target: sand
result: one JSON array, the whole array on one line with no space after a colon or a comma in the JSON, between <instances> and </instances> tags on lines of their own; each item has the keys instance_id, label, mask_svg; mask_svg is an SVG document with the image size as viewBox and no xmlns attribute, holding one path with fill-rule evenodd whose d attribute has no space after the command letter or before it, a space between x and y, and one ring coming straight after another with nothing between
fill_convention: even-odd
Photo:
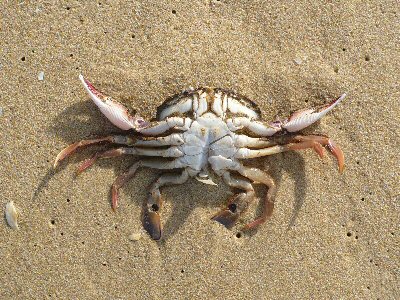
<instances>
[{"instance_id":1,"label":"sand","mask_svg":"<svg viewBox=\"0 0 400 300\"><path fill-rule=\"evenodd\" d=\"M4 217L0 227L0 299L399 299L399 233L399 69L399 6L397 1L350 1L321 3L292 1L113 1L85 2L71 0L61 4L56 1L2 1L0 8L1 17L0 96L0 172L1 210L11 200L20 209L19 230L11 230ZM59 151L76 140L119 131L96 110L77 78L81 72L102 90L135 108L145 117L154 117L157 106L168 96L191 86L206 85L234 89L259 103L265 120L287 116L292 110L321 104L347 91L349 97L310 131L328 134L342 147L346 157L346 170L341 176L331 155L320 159L311 151L276 155L249 163L267 170L279 185L273 217L255 232L236 237L241 225L229 230L210 220L229 195L229 188L219 181L217 187L202 184L193 180L184 185L164 188L165 206L163 210L164 239L157 243L150 239L141 227L140 212L149 184L159 175L159 171L143 170L122 190L120 207L115 214L110 208L109 188L115 177L129 166L135 157L102 161L79 177L73 175L79 161L94 152L93 148L81 152L54 171L51 166ZM255 204L242 222L249 220L257 209ZM266 189L258 188L261 197Z\"/></svg>"}]
</instances>

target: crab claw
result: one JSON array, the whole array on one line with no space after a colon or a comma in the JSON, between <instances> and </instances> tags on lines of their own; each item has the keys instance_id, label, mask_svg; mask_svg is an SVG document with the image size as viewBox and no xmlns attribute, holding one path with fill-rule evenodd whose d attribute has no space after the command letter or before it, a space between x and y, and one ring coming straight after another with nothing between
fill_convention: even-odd
<instances>
[{"instance_id":1,"label":"crab claw","mask_svg":"<svg viewBox=\"0 0 400 300\"><path fill-rule=\"evenodd\" d=\"M79 78L93 101L97 105L100 110L109 120L113 124L121 129L125 130L134 129L141 129L146 127L150 124L142 118L138 116L134 116L134 117L130 115L127 108L115 100L110 97L103 94L94 87L88 80L83 77L83 75L79 75Z\"/></svg>"},{"instance_id":2,"label":"crab claw","mask_svg":"<svg viewBox=\"0 0 400 300\"><path fill-rule=\"evenodd\" d=\"M153 240L160 240L162 235L162 229L160 216L158 212L149 210L144 211L143 220L143 226Z\"/></svg>"},{"instance_id":3,"label":"crab claw","mask_svg":"<svg viewBox=\"0 0 400 300\"><path fill-rule=\"evenodd\" d=\"M244 193L240 193L233 196L228 203L227 207L223 209L213 216L211 219L218 222L223 225L228 229L234 226L238 219L241 213L243 212L244 208L242 204L246 202L247 195Z\"/></svg>"},{"instance_id":4,"label":"crab claw","mask_svg":"<svg viewBox=\"0 0 400 300\"><path fill-rule=\"evenodd\" d=\"M342 94L340 97L328 104L318 108L305 109L294 112L289 118L289 119L283 122L282 128L287 130L289 132L295 132L303 129L307 127L320 119L324 116L342 101L346 96L346 94Z\"/></svg>"}]
</instances>

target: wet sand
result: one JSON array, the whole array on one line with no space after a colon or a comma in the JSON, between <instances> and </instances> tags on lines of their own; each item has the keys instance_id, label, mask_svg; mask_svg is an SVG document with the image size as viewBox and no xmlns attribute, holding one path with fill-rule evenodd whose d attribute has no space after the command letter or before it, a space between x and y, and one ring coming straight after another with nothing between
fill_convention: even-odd
<instances>
[{"instance_id":1,"label":"wet sand","mask_svg":"<svg viewBox=\"0 0 400 300\"><path fill-rule=\"evenodd\" d=\"M150 1L102 1L84 5L79 1L58 4L3 1L0 5L1 23L0 86L0 173L1 208L11 201L20 209L19 230L11 230L4 217L0 227L0 299L399 299L399 194L399 50L399 7L396 1L379 1L312 4L307 2L255 1L222 1ZM95 149L86 149L53 171L52 164L58 152L68 144L81 139L120 132L96 110L77 78L82 73L102 90L136 109L147 118L154 117L157 106L167 97L185 88L206 85L233 89L249 97L261 107L265 121L278 115L284 118L293 110L322 104L347 91L348 96L342 104L307 132L326 133L342 147L346 158L346 170L341 176L330 154L321 160L311 151L280 154L248 163L266 170L275 178L279 188L272 218L255 232L236 237L241 224L230 231L209 219L229 197L229 188L220 181L217 188L192 180L183 185L163 188L165 203L163 210L164 239L158 243L151 240L142 229L140 214L149 184L158 177L159 171L143 170L122 190L120 206L116 214L111 210L109 189L115 177L129 167L136 158L104 160L77 178L73 175L79 161L90 155ZM259 209L255 203L240 224L250 219ZM140 233L142 238L134 242L131 235ZM257 190L261 198L266 190L259 186Z\"/></svg>"}]
</instances>

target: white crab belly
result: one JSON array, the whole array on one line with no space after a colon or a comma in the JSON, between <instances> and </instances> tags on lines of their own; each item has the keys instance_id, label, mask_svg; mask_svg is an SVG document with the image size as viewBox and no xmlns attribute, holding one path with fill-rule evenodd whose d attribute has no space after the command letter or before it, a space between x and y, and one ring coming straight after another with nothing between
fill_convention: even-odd
<instances>
[{"instance_id":1,"label":"white crab belly","mask_svg":"<svg viewBox=\"0 0 400 300\"><path fill-rule=\"evenodd\" d=\"M197 171L206 170L208 162L209 156L220 155L226 157L232 156L235 150L228 148L233 148L233 142L230 136L230 132L225 122L218 118L200 117L191 123L191 127L187 131L183 133L184 144L178 147L185 155L179 158L181 164L192 169Z\"/></svg>"}]
</instances>

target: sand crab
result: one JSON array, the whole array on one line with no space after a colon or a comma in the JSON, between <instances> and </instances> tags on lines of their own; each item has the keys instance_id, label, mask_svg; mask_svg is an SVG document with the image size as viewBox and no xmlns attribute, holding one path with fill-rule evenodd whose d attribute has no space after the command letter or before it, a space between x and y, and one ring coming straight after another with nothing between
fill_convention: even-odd
<instances>
[{"instance_id":1,"label":"sand crab","mask_svg":"<svg viewBox=\"0 0 400 300\"><path fill-rule=\"evenodd\" d=\"M211 218L229 228L233 226L255 196L255 192L251 182L258 182L267 186L268 190L264 199L264 205L262 215L246 225L243 230L251 229L265 222L272 214L276 189L272 177L260 169L247 167L242 164L240 160L270 155L292 150L312 149L322 158L325 146L338 160L339 172L344 170L344 156L340 148L328 137L320 135L300 135L294 133L310 125L323 117L345 98L345 93L333 101L321 107L296 111L287 119L283 121L265 122L260 120L261 112L257 105L245 97L227 90L207 87L185 91L166 100L157 110L157 122L148 122L137 115L132 116L123 105L99 91L86 79L80 74L80 79L89 95L100 110L113 124L123 130L134 129L129 135L114 135L88 140L82 140L67 147L58 154L54 166L81 147L102 143L120 144L124 146L96 153L93 157L84 161L78 168L78 174L91 166L97 159L128 155L136 155L144 157L131 166L127 172L117 177L112 186L112 209L116 209L118 205L118 191L136 172L141 167L170 170L179 169L180 173L168 173L160 176L152 185L143 212L143 226L154 240L159 240L162 235L162 225L160 217L160 211L162 207L161 187L173 184L182 184L192 177L207 183L211 183L208 177L210 170L221 177L228 186L244 191L231 197L226 206Z\"/></svg>"}]
</instances>

